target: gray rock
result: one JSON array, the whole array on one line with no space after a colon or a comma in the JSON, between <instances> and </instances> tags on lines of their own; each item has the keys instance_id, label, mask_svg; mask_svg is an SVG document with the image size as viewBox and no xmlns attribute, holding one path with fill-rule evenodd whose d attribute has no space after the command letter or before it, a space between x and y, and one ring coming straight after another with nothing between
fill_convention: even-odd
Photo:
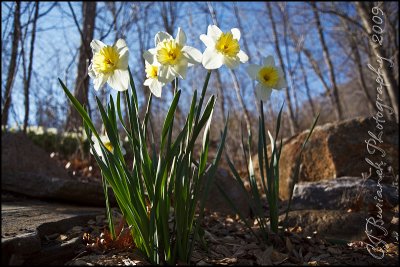
<instances>
[{"instance_id":1,"label":"gray rock","mask_svg":"<svg viewBox=\"0 0 400 267\"><path fill-rule=\"evenodd\" d=\"M368 179L364 182L362 178L358 177L342 177L332 180L328 180L316 182L303 182L295 185L292 202L291 210L318 209L339 209L346 210L353 207L356 205L367 208L370 204L374 206L379 202L373 198L377 196L377 190L380 190L376 181ZM391 208L398 203L398 189L386 184L382 184L382 196L384 208Z\"/></svg>"}]
</instances>

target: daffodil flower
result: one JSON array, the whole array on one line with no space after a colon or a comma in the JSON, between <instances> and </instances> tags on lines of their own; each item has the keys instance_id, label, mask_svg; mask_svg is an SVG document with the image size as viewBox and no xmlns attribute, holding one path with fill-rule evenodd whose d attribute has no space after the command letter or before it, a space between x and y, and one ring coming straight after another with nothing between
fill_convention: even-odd
<instances>
[{"instance_id":1,"label":"daffodil flower","mask_svg":"<svg viewBox=\"0 0 400 267\"><path fill-rule=\"evenodd\" d=\"M200 35L200 39L207 47L203 54L202 65L207 69L219 69L224 63L228 68L232 69L236 68L240 63L244 63L248 61L248 57L240 48L239 42L241 34L239 29L235 28L232 29L228 32L223 32L215 25L208 25L207 35L204 34Z\"/></svg>"},{"instance_id":2,"label":"daffodil flower","mask_svg":"<svg viewBox=\"0 0 400 267\"><path fill-rule=\"evenodd\" d=\"M93 58L88 69L89 76L94 79L94 86L95 90L99 90L106 82L114 89L118 91L124 91L128 89L129 81L128 63L129 53L125 40L119 39L113 46L109 46L98 40L93 40L90 44L93 54Z\"/></svg>"},{"instance_id":3,"label":"daffodil flower","mask_svg":"<svg viewBox=\"0 0 400 267\"><path fill-rule=\"evenodd\" d=\"M151 57L155 56L156 60L160 65L158 68L158 80L165 84L171 82L174 78L178 77L182 79L186 78L187 67L201 62L202 58L202 53L198 50L192 47L186 45L186 36L184 32L181 28L178 28L178 32L175 39L169 34L165 32L158 32L155 37L155 49L150 49L144 53L144 57L148 62L152 61Z\"/></svg>"},{"instance_id":4,"label":"daffodil flower","mask_svg":"<svg viewBox=\"0 0 400 267\"><path fill-rule=\"evenodd\" d=\"M144 56L145 60L145 64L146 78L148 78L144 81L144 85L149 87L153 95L157 97L161 97L162 90L162 86L166 85L165 84L159 81L159 69L161 65L157 61L155 58L155 54L152 54L148 52L145 52Z\"/></svg>"},{"instance_id":5,"label":"daffodil flower","mask_svg":"<svg viewBox=\"0 0 400 267\"><path fill-rule=\"evenodd\" d=\"M262 66L254 64L250 64L247 69L249 76L253 79L259 82L256 87L255 92L258 100L266 101L269 99L273 89L281 89L287 87L286 82L284 78L284 74L281 68L275 65L273 56L269 56L264 59Z\"/></svg>"},{"instance_id":6,"label":"daffodil flower","mask_svg":"<svg viewBox=\"0 0 400 267\"><path fill-rule=\"evenodd\" d=\"M104 160L104 156L102 152L100 144L95 136L92 136L92 141L94 142L93 147L98 155ZM103 135L105 136L100 136L101 141L107 149L109 151L112 153L113 153L114 149L107 135ZM124 156L126 154L126 150L121 146L121 151ZM94 154L92 148L90 148L90 153L93 154Z\"/></svg>"}]
</instances>

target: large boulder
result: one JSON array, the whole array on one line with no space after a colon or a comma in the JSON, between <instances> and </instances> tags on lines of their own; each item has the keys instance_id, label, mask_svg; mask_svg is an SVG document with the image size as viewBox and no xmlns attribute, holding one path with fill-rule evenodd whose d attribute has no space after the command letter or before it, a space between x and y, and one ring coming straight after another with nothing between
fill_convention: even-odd
<instances>
[{"instance_id":1,"label":"large boulder","mask_svg":"<svg viewBox=\"0 0 400 267\"><path fill-rule=\"evenodd\" d=\"M399 136L398 125L392 122L386 122L382 131L382 143L377 142L377 146L381 149L385 151L386 155L382 158L380 152L376 149L373 155L369 154L366 143L371 137L369 132L378 136L379 132L376 127L376 121L371 117L365 118L358 118L332 123L328 123L324 125L315 127L314 131L308 143L303 152L299 177L299 181L318 181L328 179L335 179L338 177L350 176L361 177L361 173L368 173L371 166L371 179L377 180L377 176L374 168L366 162L366 156L373 162L378 162L382 161L387 163L384 168L387 177L390 177L390 173L398 173L399 168L398 163ZM308 133L307 130L284 141L279 167L280 175L280 198L284 199L288 199L290 192L290 184L294 171L295 161L300 148ZM260 177L259 172L257 155L252 157L256 173L256 177ZM391 182L389 178L381 182ZM370 152L373 152L373 147L370 146ZM370 144L375 144L371 140ZM393 171L388 168L392 167Z\"/></svg>"},{"instance_id":2,"label":"large boulder","mask_svg":"<svg viewBox=\"0 0 400 267\"><path fill-rule=\"evenodd\" d=\"M104 191L101 182L84 182L70 176L60 163L50 157L44 150L37 146L27 137L21 133L2 133L1 170L1 180L2 190L8 191L21 194L32 197L40 198L53 199L82 204L101 206L105 205ZM115 203L114 198L110 199ZM109 190L110 195L113 190Z\"/></svg>"}]
</instances>

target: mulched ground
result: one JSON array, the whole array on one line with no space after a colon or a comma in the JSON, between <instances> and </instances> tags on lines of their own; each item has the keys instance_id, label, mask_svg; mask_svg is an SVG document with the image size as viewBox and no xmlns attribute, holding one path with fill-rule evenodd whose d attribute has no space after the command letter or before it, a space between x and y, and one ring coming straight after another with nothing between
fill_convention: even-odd
<instances>
[{"instance_id":1,"label":"mulched ground","mask_svg":"<svg viewBox=\"0 0 400 267\"><path fill-rule=\"evenodd\" d=\"M345 244L335 244L326 240L317 233L311 236L305 235L300 227L290 228L280 236L271 236L271 245L266 245L258 243L241 221L236 218L215 213L206 212L203 224L205 232L205 244L197 244L192 256L191 264L196 265L317 265L394 265L398 264L398 243L391 243L386 246L386 252L384 258L380 260L374 258L368 253L365 243L361 241ZM91 220L84 227L75 227L68 232L57 237L52 238L64 242L79 235L83 238L79 253L76 257L67 263L67 265L145 265L149 264L141 253L134 246L127 230L123 240L113 244L104 233L106 226L106 217L98 216L95 220ZM257 232L258 228L254 226L253 230ZM120 218L120 214L114 213Z\"/></svg>"}]
</instances>

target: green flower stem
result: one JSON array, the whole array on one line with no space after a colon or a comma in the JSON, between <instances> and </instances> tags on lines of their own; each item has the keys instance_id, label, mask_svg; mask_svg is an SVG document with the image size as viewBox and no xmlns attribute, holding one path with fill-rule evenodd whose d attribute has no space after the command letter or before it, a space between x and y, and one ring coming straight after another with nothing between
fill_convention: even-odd
<instances>
[{"instance_id":1,"label":"green flower stem","mask_svg":"<svg viewBox=\"0 0 400 267\"><path fill-rule=\"evenodd\" d=\"M201 109L204 99L207 87L208 87L209 80L211 75L211 70L208 70L205 81L203 85L203 87L197 110L195 121L195 125L196 123L197 125L201 110Z\"/></svg>"}]
</instances>

